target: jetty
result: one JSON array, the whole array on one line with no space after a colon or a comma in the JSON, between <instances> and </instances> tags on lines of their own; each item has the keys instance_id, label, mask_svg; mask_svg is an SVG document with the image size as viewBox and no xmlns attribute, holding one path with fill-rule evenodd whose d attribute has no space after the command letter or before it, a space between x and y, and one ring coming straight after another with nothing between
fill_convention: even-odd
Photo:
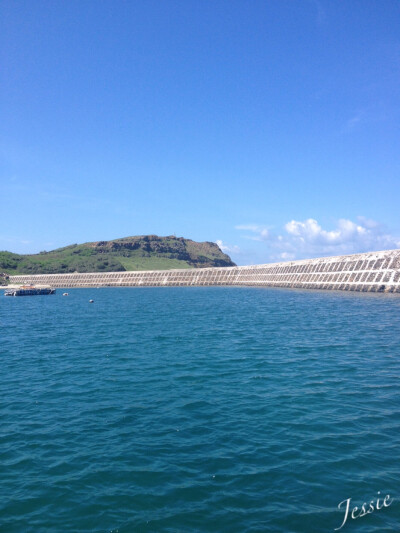
<instances>
[{"instance_id":1,"label":"jetty","mask_svg":"<svg viewBox=\"0 0 400 533\"><path fill-rule=\"evenodd\" d=\"M23 296L46 295L50 295L55 294L55 289L49 286L24 285L25 286L20 286L16 288L11 288L7 287L5 291L5 296Z\"/></svg>"}]
</instances>

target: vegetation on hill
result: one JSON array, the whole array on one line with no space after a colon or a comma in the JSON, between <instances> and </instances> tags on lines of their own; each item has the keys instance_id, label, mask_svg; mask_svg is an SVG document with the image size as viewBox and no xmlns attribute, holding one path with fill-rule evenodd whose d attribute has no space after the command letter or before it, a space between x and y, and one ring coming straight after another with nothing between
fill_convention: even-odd
<instances>
[{"instance_id":1,"label":"vegetation on hill","mask_svg":"<svg viewBox=\"0 0 400 533\"><path fill-rule=\"evenodd\" d=\"M83 244L75 244L51 251L46 251L31 255L22 255L4 251L0 253L0 272L4 272L10 275L17 274L34 274L55 273L88 272L131 271L140 270L163 270L181 268L196 268L218 266L235 266L230 257L222 252L216 243L208 242L198 242L173 236L163 237L151 235L130 237L109 241L92 242Z\"/></svg>"},{"instance_id":2,"label":"vegetation on hill","mask_svg":"<svg viewBox=\"0 0 400 533\"><path fill-rule=\"evenodd\" d=\"M0 286L4 286L8 285L9 281L9 278L7 274L2 272L0 272Z\"/></svg>"}]
</instances>

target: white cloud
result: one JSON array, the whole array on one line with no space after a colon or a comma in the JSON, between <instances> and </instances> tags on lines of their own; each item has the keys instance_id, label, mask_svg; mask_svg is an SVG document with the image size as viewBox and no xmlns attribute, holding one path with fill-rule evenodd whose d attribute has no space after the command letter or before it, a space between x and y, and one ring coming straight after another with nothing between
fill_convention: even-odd
<instances>
[{"instance_id":1,"label":"white cloud","mask_svg":"<svg viewBox=\"0 0 400 533\"><path fill-rule=\"evenodd\" d=\"M358 217L357 222L347 219L339 219L335 228L328 230L324 229L315 219L310 218L303 221L292 220L286 223L284 227L285 232L278 235L272 234L268 229L258 225L236 226L242 230L250 231L255 235L246 238L267 242L271 260L294 259L332 255L340 255L396 248L400 248L400 239L389 234L380 223L364 217Z\"/></svg>"},{"instance_id":2,"label":"white cloud","mask_svg":"<svg viewBox=\"0 0 400 533\"><path fill-rule=\"evenodd\" d=\"M224 253L240 253L240 248L236 245L228 245L224 244L222 240L216 240L216 243L219 247Z\"/></svg>"},{"instance_id":3,"label":"white cloud","mask_svg":"<svg viewBox=\"0 0 400 533\"><path fill-rule=\"evenodd\" d=\"M350 220L342 219L338 221L337 229L329 231L323 230L316 220L310 218L303 222L292 220L285 225L285 228L288 234L310 244L331 245L337 245L349 242L351 240L363 240L367 235L369 231L367 228L360 224L356 224Z\"/></svg>"}]
</instances>

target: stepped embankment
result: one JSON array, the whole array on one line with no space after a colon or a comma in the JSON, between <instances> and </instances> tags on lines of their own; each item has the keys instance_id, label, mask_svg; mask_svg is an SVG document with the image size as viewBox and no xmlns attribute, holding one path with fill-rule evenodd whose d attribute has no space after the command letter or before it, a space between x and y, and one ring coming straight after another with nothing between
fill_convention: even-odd
<instances>
[{"instance_id":1,"label":"stepped embankment","mask_svg":"<svg viewBox=\"0 0 400 533\"><path fill-rule=\"evenodd\" d=\"M400 293L400 250L390 250L349 255L248 266L222 267L150 271L108 272L30 275L18 275L10 276L10 284L46 284L56 288L90 287L153 286L258 286L355 291Z\"/></svg>"}]
</instances>

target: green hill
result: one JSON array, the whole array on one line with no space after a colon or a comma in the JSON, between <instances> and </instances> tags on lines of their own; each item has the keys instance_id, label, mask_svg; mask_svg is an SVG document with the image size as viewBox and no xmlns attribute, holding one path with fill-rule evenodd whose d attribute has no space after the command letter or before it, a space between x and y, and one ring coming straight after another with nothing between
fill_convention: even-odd
<instances>
[{"instance_id":1,"label":"green hill","mask_svg":"<svg viewBox=\"0 0 400 533\"><path fill-rule=\"evenodd\" d=\"M47 252L29 255L22 255L4 251L0 253L0 272L4 272L10 275L17 274L31 274L85 272L97 272L174 269L179 268L197 268L219 266L235 266L230 257L222 252L216 243L208 242L198 242L173 236L163 237L150 235L130 237L109 241L92 242L81 244L75 244Z\"/></svg>"}]
</instances>

